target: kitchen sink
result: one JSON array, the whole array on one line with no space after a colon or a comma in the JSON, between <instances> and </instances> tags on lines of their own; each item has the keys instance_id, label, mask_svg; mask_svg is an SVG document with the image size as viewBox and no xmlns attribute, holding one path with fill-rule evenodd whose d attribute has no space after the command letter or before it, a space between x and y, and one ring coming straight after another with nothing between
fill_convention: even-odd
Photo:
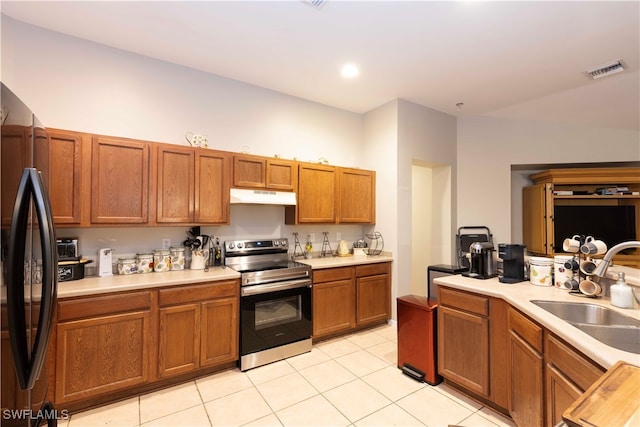
<instances>
[{"instance_id":1,"label":"kitchen sink","mask_svg":"<svg viewBox=\"0 0 640 427\"><path fill-rule=\"evenodd\" d=\"M587 303L578 303L538 300L531 300L531 302L586 333L605 344L618 349L634 353L640 354L640 321L603 306Z\"/></svg>"}]
</instances>

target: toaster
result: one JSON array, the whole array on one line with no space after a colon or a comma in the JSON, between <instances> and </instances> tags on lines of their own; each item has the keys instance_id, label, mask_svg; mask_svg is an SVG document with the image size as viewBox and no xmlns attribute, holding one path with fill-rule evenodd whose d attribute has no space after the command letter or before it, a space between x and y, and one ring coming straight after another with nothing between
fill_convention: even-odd
<instances>
[{"instance_id":1,"label":"toaster","mask_svg":"<svg viewBox=\"0 0 640 427\"><path fill-rule=\"evenodd\" d=\"M78 239L71 237L69 238L57 238L57 249L58 257L60 261L71 260L77 260L79 255L78 254Z\"/></svg>"}]
</instances>

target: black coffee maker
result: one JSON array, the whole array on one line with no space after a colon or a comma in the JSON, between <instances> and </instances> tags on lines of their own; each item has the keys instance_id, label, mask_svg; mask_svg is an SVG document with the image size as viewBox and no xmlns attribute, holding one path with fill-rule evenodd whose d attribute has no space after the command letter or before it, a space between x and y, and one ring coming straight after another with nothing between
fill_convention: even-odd
<instances>
[{"instance_id":1,"label":"black coffee maker","mask_svg":"<svg viewBox=\"0 0 640 427\"><path fill-rule=\"evenodd\" d=\"M503 260L503 275L499 277L499 281L503 283L517 283L525 280L525 275L524 254L526 249L526 245L514 244L498 244L498 257Z\"/></svg>"}]
</instances>

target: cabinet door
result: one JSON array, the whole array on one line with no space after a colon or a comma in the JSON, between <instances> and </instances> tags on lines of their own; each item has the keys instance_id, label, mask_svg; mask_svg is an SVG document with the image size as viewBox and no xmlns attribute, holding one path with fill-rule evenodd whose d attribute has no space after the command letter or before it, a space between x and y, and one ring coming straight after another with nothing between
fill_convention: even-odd
<instances>
[{"instance_id":1,"label":"cabinet door","mask_svg":"<svg viewBox=\"0 0 640 427\"><path fill-rule=\"evenodd\" d=\"M49 142L49 168L51 176L56 178L50 180L48 187L53 216L55 224L79 224L81 220L81 185L82 135L78 133L53 130L48 130Z\"/></svg>"},{"instance_id":2,"label":"cabinet door","mask_svg":"<svg viewBox=\"0 0 640 427\"><path fill-rule=\"evenodd\" d=\"M350 329L356 326L355 300L356 292L353 280L349 279L317 284L313 284L313 336L315 338L337 332Z\"/></svg>"},{"instance_id":3,"label":"cabinet door","mask_svg":"<svg viewBox=\"0 0 640 427\"><path fill-rule=\"evenodd\" d=\"M132 223L143 224L148 222L149 163L149 144L145 142L103 137L94 137L92 146L91 223Z\"/></svg>"},{"instance_id":4,"label":"cabinet door","mask_svg":"<svg viewBox=\"0 0 640 427\"><path fill-rule=\"evenodd\" d=\"M509 395L509 412L516 425L524 427L530 427L543 426L544 419L543 394L543 357L515 333L510 332L509 345L510 360L509 365L510 369L511 387Z\"/></svg>"},{"instance_id":5,"label":"cabinet door","mask_svg":"<svg viewBox=\"0 0 640 427\"><path fill-rule=\"evenodd\" d=\"M229 158L227 153L221 151L196 149L195 200L195 223L202 223L223 224L229 222Z\"/></svg>"},{"instance_id":6,"label":"cabinet door","mask_svg":"<svg viewBox=\"0 0 640 427\"><path fill-rule=\"evenodd\" d=\"M546 424L547 426L551 427L556 425L563 421L562 416L563 412L568 408L581 396L583 392L564 376L561 372L551 365L547 365L546 370L546 392L547 414L548 418Z\"/></svg>"},{"instance_id":7,"label":"cabinet door","mask_svg":"<svg viewBox=\"0 0 640 427\"><path fill-rule=\"evenodd\" d=\"M98 317L76 321L59 323L57 327L56 356L56 369L55 402L59 404L106 394L149 381L150 313L145 311Z\"/></svg>"},{"instance_id":8,"label":"cabinet door","mask_svg":"<svg viewBox=\"0 0 640 427\"><path fill-rule=\"evenodd\" d=\"M357 322L358 326L369 324L386 322L390 315L390 289L388 275L378 275L376 276L362 277L356 279L357 283Z\"/></svg>"},{"instance_id":9,"label":"cabinet door","mask_svg":"<svg viewBox=\"0 0 640 427\"><path fill-rule=\"evenodd\" d=\"M266 176L266 162L264 158L253 156L245 156L235 155L233 158L233 186L236 187L261 188L265 188Z\"/></svg>"},{"instance_id":10,"label":"cabinet door","mask_svg":"<svg viewBox=\"0 0 640 427\"><path fill-rule=\"evenodd\" d=\"M0 174L0 179L2 183L2 197L0 204L2 215L2 225L6 226L11 224L12 215L17 192L24 167L29 164L31 153L27 139L30 132L30 128L25 126L11 125L3 125L2 130L0 150L1 150L0 159L1 163Z\"/></svg>"},{"instance_id":11,"label":"cabinet door","mask_svg":"<svg viewBox=\"0 0 640 427\"><path fill-rule=\"evenodd\" d=\"M335 223L336 219L336 173L334 167L319 165L306 164L299 167L298 193L297 217L299 223Z\"/></svg>"},{"instance_id":12,"label":"cabinet door","mask_svg":"<svg viewBox=\"0 0 640 427\"><path fill-rule=\"evenodd\" d=\"M157 199L156 206L158 223L186 223L193 222L194 206L194 162L195 155L193 149L161 144L157 146Z\"/></svg>"},{"instance_id":13,"label":"cabinet door","mask_svg":"<svg viewBox=\"0 0 640 427\"><path fill-rule=\"evenodd\" d=\"M338 222L343 223L375 223L375 172L353 169L347 169L339 168L339 195Z\"/></svg>"},{"instance_id":14,"label":"cabinet door","mask_svg":"<svg viewBox=\"0 0 640 427\"><path fill-rule=\"evenodd\" d=\"M159 309L159 351L158 355L159 365L158 373L161 378L167 377L195 370L199 365L200 335L200 303L195 303L163 308Z\"/></svg>"},{"instance_id":15,"label":"cabinet door","mask_svg":"<svg viewBox=\"0 0 640 427\"><path fill-rule=\"evenodd\" d=\"M488 397L490 392L489 377L489 322L488 318L464 312L440 305L438 309L438 370L441 375L478 394Z\"/></svg>"},{"instance_id":16,"label":"cabinet door","mask_svg":"<svg viewBox=\"0 0 640 427\"><path fill-rule=\"evenodd\" d=\"M238 302L237 298L224 298L202 303L201 310L201 336L200 359L200 366L216 365L221 363L234 361L238 359Z\"/></svg>"},{"instance_id":17,"label":"cabinet door","mask_svg":"<svg viewBox=\"0 0 640 427\"><path fill-rule=\"evenodd\" d=\"M548 199L548 196L551 192L551 184L538 184L533 186L523 188L523 242L527 247L528 252L536 254L544 254L551 253L552 249L549 246L553 243L552 229L553 201Z\"/></svg>"},{"instance_id":18,"label":"cabinet door","mask_svg":"<svg viewBox=\"0 0 640 427\"><path fill-rule=\"evenodd\" d=\"M297 164L292 161L269 159L266 162L266 188L283 191L295 191L298 179L298 171Z\"/></svg>"}]
</instances>

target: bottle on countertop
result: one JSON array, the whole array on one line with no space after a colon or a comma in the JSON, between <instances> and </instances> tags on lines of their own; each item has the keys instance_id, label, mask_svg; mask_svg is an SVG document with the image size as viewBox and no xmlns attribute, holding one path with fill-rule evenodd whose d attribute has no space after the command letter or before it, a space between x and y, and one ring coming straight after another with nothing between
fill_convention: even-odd
<instances>
[{"instance_id":1,"label":"bottle on countertop","mask_svg":"<svg viewBox=\"0 0 640 427\"><path fill-rule=\"evenodd\" d=\"M633 308L633 296L631 287L628 286L625 280L625 272L618 272L618 279L616 284L612 285L610 289L611 300L611 304L617 307L622 308Z\"/></svg>"}]
</instances>

